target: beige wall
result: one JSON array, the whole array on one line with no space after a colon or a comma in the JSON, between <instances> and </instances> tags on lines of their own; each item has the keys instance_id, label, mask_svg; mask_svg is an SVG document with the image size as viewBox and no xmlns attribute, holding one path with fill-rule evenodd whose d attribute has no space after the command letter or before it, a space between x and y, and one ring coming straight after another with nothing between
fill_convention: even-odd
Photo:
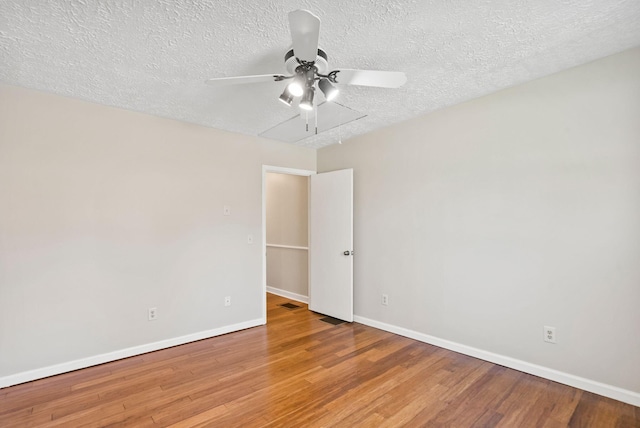
<instances>
[{"instance_id":1,"label":"beige wall","mask_svg":"<svg viewBox=\"0 0 640 428\"><path fill-rule=\"evenodd\" d=\"M317 161L315 151L14 87L0 85L0 384L17 374L127 349L254 321L262 318L262 227L262 164L313 170ZM150 323L147 319L147 308L157 307L158 319ZM232 296L232 307L223 307L224 296ZM231 216L223 216L223 205L231 206ZM254 245L247 244L248 234L254 235Z\"/></svg>"},{"instance_id":2,"label":"beige wall","mask_svg":"<svg viewBox=\"0 0 640 428\"><path fill-rule=\"evenodd\" d=\"M274 173L267 173L266 186L266 240L268 244L302 247L308 247L308 177L304 176ZM300 249L281 248L267 247L267 286L308 298L308 251Z\"/></svg>"},{"instance_id":3,"label":"beige wall","mask_svg":"<svg viewBox=\"0 0 640 428\"><path fill-rule=\"evenodd\" d=\"M320 150L318 154L318 172L354 167L355 215L355 313L359 316L640 393L640 309L640 57L640 49L636 49L456 106ZM557 327L557 345L542 342L544 324ZM389 306L380 305L381 293L389 294Z\"/></svg>"}]
</instances>

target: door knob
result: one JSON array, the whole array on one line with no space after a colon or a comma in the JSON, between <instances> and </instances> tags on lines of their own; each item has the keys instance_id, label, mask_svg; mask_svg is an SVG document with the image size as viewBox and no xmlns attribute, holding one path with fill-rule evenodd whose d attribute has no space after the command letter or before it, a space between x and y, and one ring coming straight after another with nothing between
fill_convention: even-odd
<instances>
[{"instance_id":1,"label":"door knob","mask_svg":"<svg viewBox=\"0 0 640 428\"><path fill-rule=\"evenodd\" d=\"M345 251L344 250L343 255L347 256L352 255L353 255L353 251L347 251L349 250Z\"/></svg>"}]
</instances>

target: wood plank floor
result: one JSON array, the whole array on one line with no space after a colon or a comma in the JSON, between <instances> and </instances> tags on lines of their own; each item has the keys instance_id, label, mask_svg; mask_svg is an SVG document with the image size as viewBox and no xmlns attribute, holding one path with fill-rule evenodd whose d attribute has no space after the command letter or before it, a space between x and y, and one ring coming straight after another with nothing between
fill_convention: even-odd
<instances>
[{"instance_id":1,"label":"wood plank floor","mask_svg":"<svg viewBox=\"0 0 640 428\"><path fill-rule=\"evenodd\" d=\"M269 294L267 325L48 378L0 390L0 427L96 426L261 427L305 426L376 427L418 426L439 427L640 427L640 408L355 323L334 325L320 321L321 316L303 308L290 310L278 306L288 300Z\"/></svg>"}]
</instances>

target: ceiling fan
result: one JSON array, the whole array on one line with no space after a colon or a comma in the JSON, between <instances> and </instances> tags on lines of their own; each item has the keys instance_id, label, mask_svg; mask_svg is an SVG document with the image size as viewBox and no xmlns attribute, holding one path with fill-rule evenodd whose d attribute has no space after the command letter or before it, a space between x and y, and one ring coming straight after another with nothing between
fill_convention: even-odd
<instances>
[{"instance_id":1,"label":"ceiling fan","mask_svg":"<svg viewBox=\"0 0 640 428\"><path fill-rule=\"evenodd\" d=\"M402 72L344 69L336 69L328 72L328 54L318 46L319 37L320 19L307 10L295 10L288 14L293 47L284 55L285 68L289 74L273 74L207 79L206 83L213 86L267 82L272 81L277 82L292 79L278 99L290 107L294 99L300 97L299 108L306 110L313 110L316 85L323 94L326 100L330 101L338 95L338 90L333 84L338 84L393 88L401 87L406 81L406 75Z\"/></svg>"}]
</instances>

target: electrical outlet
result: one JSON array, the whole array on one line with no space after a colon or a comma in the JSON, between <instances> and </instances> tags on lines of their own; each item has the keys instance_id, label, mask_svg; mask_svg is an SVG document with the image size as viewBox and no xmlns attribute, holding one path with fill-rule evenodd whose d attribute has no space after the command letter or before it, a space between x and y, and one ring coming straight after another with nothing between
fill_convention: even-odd
<instances>
[{"instance_id":1,"label":"electrical outlet","mask_svg":"<svg viewBox=\"0 0 640 428\"><path fill-rule=\"evenodd\" d=\"M231 306L231 296L226 296L224 300L224 306L226 307Z\"/></svg>"},{"instance_id":2,"label":"electrical outlet","mask_svg":"<svg viewBox=\"0 0 640 428\"><path fill-rule=\"evenodd\" d=\"M544 326L544 341L546 342L553 343L553 344L557 343L556 336L556 331L555 327L548 326Z\"/></svg>"},{"instance_id":3,"label":"electrical outlet","mask_svg":"<svg viewBox=\"0 0 640 428\"><path fill-rule=\"evenodd\" d=\"M381 304L387 306L389 303L389 298L387 294L382 294L381 299Z\"/></svg>"},{"instance_id":4,"label":"electrical outlet","mask_svg":"<svg viewBox=\"0 0 640 428\"><path fill-rule=\"evenodd\" d=\"M154 308L148 308L148 319L149 321L156 320L157 318L157 308L153 307Z\"/></svg>"},{"instance_id":5,"label":"electrical outlet","mask_svg":"<svg viewBox=\"0 0 640 428\"><path fill-rule=\"evenodd\" d=\"M253 244L254 240L253 235L251 234L249 234L247 240L248 244Z\"/></svg>"},{"instance_id":6,"label":"electrical outlet","mask_svg":"<svg viewBox=\"0 0 640 428\"><path fill-rule=\"evenodd\" d=\"M225 216L227 216L231 215L231 207L226 205L223 208L223 212Z\"/></svg>"}]
</instances>

